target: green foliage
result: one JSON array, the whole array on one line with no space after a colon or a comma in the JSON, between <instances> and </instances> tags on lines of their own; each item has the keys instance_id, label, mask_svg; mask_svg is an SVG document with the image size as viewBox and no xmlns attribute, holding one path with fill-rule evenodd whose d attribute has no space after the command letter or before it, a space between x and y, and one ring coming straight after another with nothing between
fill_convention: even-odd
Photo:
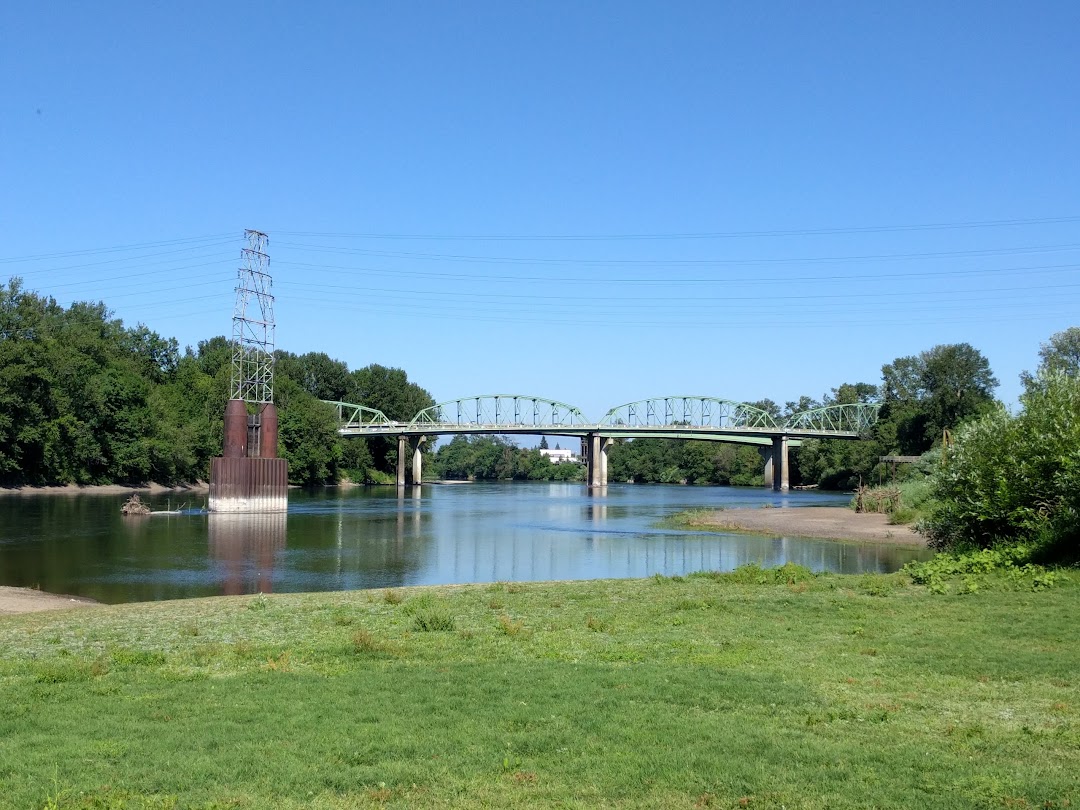
<instances>
[{"instance_id":1,"label":"green foliage","mask_svg":"<svg viewBox=\"0 0 1080 810\"><path fill-rule=\"evenodd\" d=\"M1031 562L1038 552L1036 545L1019 543L991 548L969 550L957 553L943 552L926 561L909 562L903 570L915 584L924 585L933 593L944 594L954 589L961 594L973 593L986 588L992 579L1014 589L1038 591L1051 588L1062 579L1061 574Z\"/></svg>"},{"instance_id":2,"label":"green foliage","mask_svg":"<svg viewBox=\"0 0 1080 810\"><path fill-rule=\"evenodd\" d=\"M1015 417L999 408L957 432L955 447L933 484L938 506L920 528L939 549L986 548L1003 543L1036 543L1050 559L1075 560L1080 554L1080 378L1060 372L1040 371L1021 398L1023 411Z\"/></svg>"},{"instance_id":3,"label":"green foliage","mask_svg":"<svg viewBox=\"0 0 1080 810\"><path fill-rule=\"evenodd\" d=\"M626 441L615 441L609 449L609 480L614 481L628 481L638 483L681 483L692 484L757 485L761 484L764 468L764 458L758 447L706 441L686 441L652 438L640 438Z\"/></svg>"},{"instance_id":4,"label":"green foliage","mask_svg":"<svg viewBox=\"0 0 1080 810\"><path fill-rule=\"evenodd\" d=\"M748 585L763 585L792 584L812 581L817 575L808 568L788 561L783 565L765 569L756 563L751 563L741 566L730 572L722 573L710 573L709 576L719 581L730 582Z\"/></svg>"},{"instance_id":5,"label":"green foliage","mask_svg":"<svg viewBox=\"0 0 1080 810\"><path fill-rule=\"evenodd\" d=\"M289 378L285 377L275 384L275 399L279 409L279 437L283 454L289 464L289 478L291 483L311 485L337 482L341 445L338 438L336 416L332 407L318 400Z\"/></svg>"},{"instance_id":6,"label":"green foliage","mask_svg":"<svg viewBox=\"0 0 1080 810\"><path fill-rule=\"evenodd\" d=\"M454 617L440 608L433 607L419 611L413 617L413 629L418 632L449 632L454 630L455 624Z\"/></svg>"},{"instance_id":7,"label":"green foliage","mask_svg":"<svg viewBox=\"0 0 1080 810\"><path fill-rule=\"evenodd\" d=\"M1039 351L1040 363L1039 369L1048 372L1058 372L1071 376L1080 376L1080 327L1071 327L1051 336L1048 342L1042 344ZM1021 380L1026 388L1030 388L1036 381L1036 377L1026 371L1021 373Z\"/></svg>"},{"instance_id":8,"label":"green foliage","mask_svg":"<svg viewBox=\"0 0 1080 810\"><path fill-rule=\"evenodd\" d=\"M458 435L438 449L433 460L436 473L439 477L452 480L506 480L571 481L583 480L585 470L581 464L566 462L556 464L552 462L537 449L523 449L503 437Z\"/></svg>"},{"instance_id":9,"label":"green foliage","mask_svg":"<svg viewBox=\"0 0 1080 810\"><path fill-rule=\"evenodd\" d=\"M24 290L18 278L0 288L0 485L185 483L207 478L210 459L221 452L223 415L229 392L233 349L226 337L214 337L181 354L174 339L161 337L141 324L128 329L100 303L77 302L64 310L55 301ZM289 460L291 483L312 484L335 482L343 471L356 482L383 479L395 461L386 442L369 442L338 438L332 414L318 399L346 399L382 409L393 418L408 418L433 402L428 392L408 381L404 371L373 366L350 373L345 364L318 352L300 356L278 352L274 398L279 407L281 454Z\"/></svg>"},{"instance_id":10,"label":"green foliage","mask_svg":"<svg viewBox=\"0 0 1080 810\"><path fill-rule=\"evenodd\" d=\"M858 442L835 440L810 440L792 452L793 481L816 484L825 489L852 489L881 478L886 472L877 459L884 454L919 455L930 450L942 437L943 433L992 410L994 406L992 393L997 383L984 356L967 343L936 346L917 355L898 358L882 367L882 385L878 387L865 383L843 384L824 398L824 405L860 402L880 402L879 419L868 438ZM812 402L806 397L799 403L788 403L789 412Z\"/></svg>"}]
</instances>

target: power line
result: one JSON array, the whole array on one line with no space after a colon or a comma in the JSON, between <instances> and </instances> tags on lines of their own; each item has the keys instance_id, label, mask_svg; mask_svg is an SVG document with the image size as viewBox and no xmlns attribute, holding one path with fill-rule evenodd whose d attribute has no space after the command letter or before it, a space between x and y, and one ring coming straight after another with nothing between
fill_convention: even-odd
<instances>
[{"instance_id":1,"label":"power line","mask_svg":"<svg viewBox=\"0 0 1080 810\"><path fill-rule=\"evenodd\" d=\"M599 259L577 258L533 258L383 251L283 242L276 245L283 248L302 248L314 252L424 260L504 264L567 265L618 267L653 266L747 266L811 263L833 263L963 258L975 258L1071 251L1080 249L1080 243L1028 246L1008 248L890 254L875 254L840 256L817 256L774 258L704 259Z\"/></svg>"},{"instance_id":2,"label":"power line","mask_svg":"<svg viewBox=\"0 0 1080 810\"><path fill-rule=\"evenodd\" d=\"M526 282L584 284L613 283L609 278L594 279L571 276L537 276L448 273L391 269L366 266L360 267L279 260L276 265L341 274L357 272L382 275L403 276L436 280L468 280L511 283ZM618 278L618 285L689 285L723 283L746 285L773 283L819 283L827 281L864 282L868 279L865 273L839 275L780 276L727 279L719 278L701 278L697 279L673 277L655 278ZM1036 273L1057 272L1080 269L1080 265L1073 263L1051 265L1019 266L1000 268L980 268L964 270L944 270L890 273L888 279L928 278L1026 272Z\"/></svg>"},{"instance_id":3,"label":"power line","mask_svg":"<svg viewBox=\"0 0 1080 810\"><path fill-rule=\"evenodd\" d=\"M819 228L675 233L661 233L508 235L395 234L391 233L353 232L274 231L287 236L432 241L610 241L649 240L690 240L806 236L978 229L1080 223L1080 216L1058 216L1041 218L987 220L977 221Z\"/></svg>"},{"instance_id":4,"label":"power line","mask_svg":"<svg viewBox=\"0 0 1080 810\"><path fill-rule=\"evenodd\" d=\"M102 253L121 252L157 247L161 247L184 243L210 241L217 242L230 236L230 234L217 234L201 237L192 237L154 242L139 243L128 245L89 249L24 256L0 258L0 263L9 263L44 260Z\"/></svg>"},{"instance_id":5,"label":"power line","mask_svg":"<svg viewBox=\"0 0 1080 810\"><path fill-rule=\"evenodd\" d=\"M121 257L94 262L58 267L40 268L12 274L21 277L48 273L56 273L76 269L84 269L119 263L140 261L145 259L185 252L195 248L186 248L178 250L173 250L128 257ZM193 256L174 259L169 259L148 263L152 266L167 263L174 261L182 261L191 259L222 258L227 258L227 254L216 253L197 256ZM198 249L219 246L215 245L199 245Z\"/></svg>"}]
</instances>

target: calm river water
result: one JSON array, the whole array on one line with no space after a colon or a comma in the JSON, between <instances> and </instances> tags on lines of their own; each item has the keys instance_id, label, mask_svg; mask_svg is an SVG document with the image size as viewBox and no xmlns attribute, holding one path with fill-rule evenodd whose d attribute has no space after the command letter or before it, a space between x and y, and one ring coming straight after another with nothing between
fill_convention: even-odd
<instances>
[{"instance_id":1,"label":"calm river water","mask_svg":"<svg viewBox=\"0 0 1080 810\"><path fill-rule=\"evenodd\" d=\"M852 573L891 571L928 553L918 548L840 543L797 538L777 539L712 532L691 532L658 527L660 520L681 510L704 507L839 505L849 496L797 492L783 495L762 489L616 485L592 495L581 484L497 483L423 486L399 496L394 488L352 488L290 493L288 514L249 516L198 513L125 519L118 512L124 497L96 495L13 495L0 497L0 584L36 587L48 591L86 596L110 603L274 591L319 591L451 583L641 577L733 568L753 561L771 567L791 560L815 570ZM166 509L166 496L148 499L154 509Z\"/></svg>"}]
</instances>

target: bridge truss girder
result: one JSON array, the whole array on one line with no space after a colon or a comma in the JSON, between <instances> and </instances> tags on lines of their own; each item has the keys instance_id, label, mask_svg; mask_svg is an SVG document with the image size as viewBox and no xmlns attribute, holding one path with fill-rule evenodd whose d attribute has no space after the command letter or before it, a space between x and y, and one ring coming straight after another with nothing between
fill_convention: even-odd
<instances>
[{"instance_id":1,"label":"bridge truss girder","mask_svg":"<svg viewBox=\"0 0 1080 810\"><path fill-rule=\"evenodd\" d=\"M834 434L853 434L857 437L866 435L876 423L880 405L875 403L854 403L848 404L825 406L793 414L786 420L784 427L787 431L805 434L820 434L824 437Z\"/></svg>"},{"instance_id":2,"label":"bridge truss girder","mask_svg":"<svg viewBox=\"0 0 1080 810\"><path fill-rule=\"evenodd\" d=\"M623 404L608 411L598 424L602 427L658 428L684 427L730 429L778 429L779 425L768 412L747 403L699 395L674 395L654 398Z\"/></svg>"},{"instance_id":3,"label":"bridge truss girder","mask_svg":"<svg viewBox=\"0 0 1080 810\"><path fill-rule=\"evenodd\" d=\"M580 428L589 422L578 408L561 402L531 395L494 394L465 397L437 404L419 412L409 423L410 430L431 426L446 429L456 427L494 431L502 428L513 429L516 433L528 428L536 433L555 428Z\"/></svg>"},{"instance_id":4,"label":"bridge truss girder","mask_svg":"<svg viewBox=\"0 0 1080 810\"><path fill-rule=\"evenodd\" d=\"M323 402L335 407L339 426L339 432L345 430L381 427L390 428L395 424L382 411L357 404L335 401L324 400Z\"/></svg>"},{"instance_id":5,"label":"bridge truss girder","mask_svg":"<svg viewBox=\"0 0 1080 810\"><path fill-rule=\"evenodd\" d=\"M668 396L636 401L612 408L599 423L590 423L577 407L546 398L529 395L494 394L465 397L440 403L418 412L409 422L392 421L377 409L345 402L327 402L336 408L341 436L378 436L460 434L541 434L585 437L594 433L609 437L695 439L764 445L783 435L790 441L813 438L857 439L866 435L876 422L879 405L862 403L826 406L794 414L780 425L769 413L746 403L706 396Z\"/></svg>"}]
</instances>

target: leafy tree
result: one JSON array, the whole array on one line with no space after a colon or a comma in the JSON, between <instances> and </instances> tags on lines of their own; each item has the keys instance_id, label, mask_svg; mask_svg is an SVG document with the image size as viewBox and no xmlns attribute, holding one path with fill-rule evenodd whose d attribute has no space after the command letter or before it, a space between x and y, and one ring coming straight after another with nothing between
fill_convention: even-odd
<instances>
[{"instance_id":1,"label":"leafy tree","mask_svg":"<svg viewBox=\"0 0 1080 810\"><path fill-rule=\"evenodd\" d=\"M390 420L407 421L413 418L418 412L435 404L434 400L428 391L409 381L405 371L398 368L390 368L375 364L351 372L346 392L346 401L381 410Z\"/></svg>"},{"instance_id":2,"label":"leafy tree","mask_svg":"<svg viewBox=\"0 0 1080 810\"><path fill-rule=\"evenodd\" d=\"M941 438L944 429L954 429L965 421L984 413L993 407L993 390L998 384L985 357L967 343L936 346L916 356L903 357L883 366L882 398L884 406L879 416L880 421L889 423L883 432L894 444L887 449L909 455L922 454Z\"/></svg>"},{"instance_id":3,"label":"leafy tree","mask_svg":"<svg viewBox=\"0 0 1080 810\"><path fill-rule=\"evenodd\" d=\"M549 447L546 436L541 436L538 450L539 449L549 449Z\"/></svg>"},{"instance_id":4,"label":"leafy tree","mask_svg":"<svg viewBox=\"0 0 1080 810\"><path fill-rule=\"evenodd\" d=\"M1021 397L1023 411L1013 418L1000 406L957 431L955 446L946 465L933 479L934 492L941 504L922 527L934 547L954 549L972 546L985 547L998 544L1032 543L1052 559L1075 561L1080 555L1080 378L1058 369L1041 371Z\"/></svg>"},{"instance_id":5,"label":"leafy tree","mask_svg":"<svg viewBox=\"0 0 1080 810\"><path fill-rule=\"evenodd\" d=\"M928 400L929 428L934 432L928 438L932 440L940 436L942 430L954 428L970 418L986 412L993 404L993 391L999 383L991 372L988 360L979 352L967 343L936 346L922 355L924 363L923 377Z\"/></svg>"},{"instance_id":6,"label":"leafy tree","mask_svg":"<svg viewBox=\"0 0 1080 810\"><path fill-rule=\"evenodd\" d=\"M275 400L279 410L279 441L282 454L289 462L289 479L292 484L313 485L337 482L338 466L341 459L341 447L338 440L336 416L332 407L316 399L292 379L286 377L275 383Z\"/></svg>"},{"instance_id":7,"label":"leafy tree","mask_svg":"<svg viewBox=\"0 0 1080 810\"><path fill-rule=\"evenodd\" d=\"M1053 335L1046 343L1041 344L1039 354L1040 359L1039 370L1047 372L1061 372L1067 375L1076 376L1080 375L1080 327L1071 327ZM1024 370L1021 374L1021 382L1029 389L1036 382L1036 377Z\"/></svg>"},{"instance_id":8,"label":"leafy tree","mask_svg":"<svg viewBox=\"0 0 1080 810\"><path fill-rule=\"evenodd\" d=\"M567 463L555 464L541 454L539 448L529 449L518 448L511 442L501 437L483 436L468 437L459 435L438 449L434 458L435 469L440 477L459 480L582 480L584 473L582 465Z\"/></svg>"},{"instance_id":9,"label":"leafy tree","mask_svg":"<svg viewBox=\"0 0 1080 810\"><path fill-rule=\"evenodd\" d=\"M409 421L420 411L435 404L430 393L418 385L409 381L406 372L400 369L373 364L351 372L344 399L349 402L381 410L390 420ZM397 453L396 444L386 441L372 441L368 446L374 468L384 472L390 472L396 467ZM424 444L422 452L428 454L432 452L429 444Z\"/></svg>"},{"instance_id":10,"label":"leafy tree","mask_svg":"<svg viewBox=\"0 0 1080 810\"><path fill-rule=\"evenodd\" d=\"M288 376L316 399L332 401L343 401L349 389L350 381L348 366L343 362L333 359L323 352L311 352L298 356L289 352L280 350L275 353L275 375Z\"/></svg>"}]
</instances>

